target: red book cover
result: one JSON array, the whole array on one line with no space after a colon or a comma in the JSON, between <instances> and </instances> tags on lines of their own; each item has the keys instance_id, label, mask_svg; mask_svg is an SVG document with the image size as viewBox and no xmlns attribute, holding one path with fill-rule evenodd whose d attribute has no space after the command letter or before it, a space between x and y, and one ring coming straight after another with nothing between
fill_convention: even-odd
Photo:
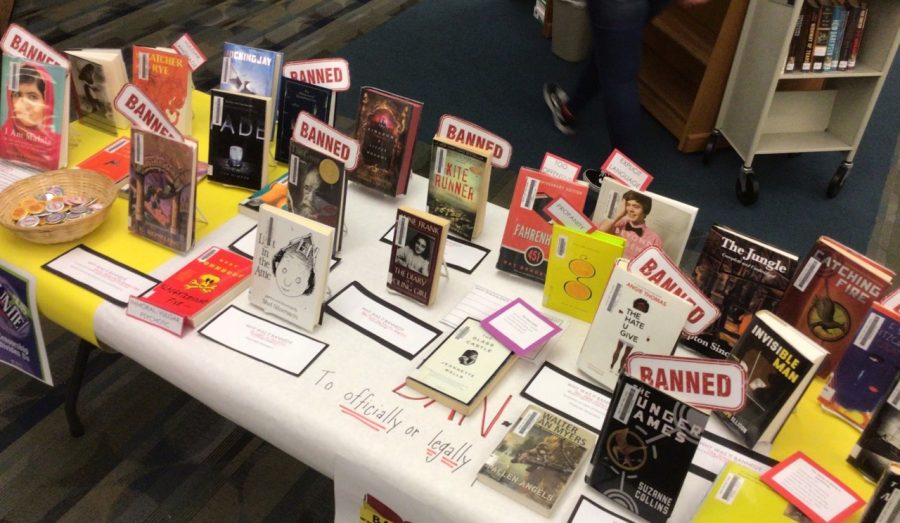
<instances>
[{"instance_id":1,"label":"red book cover","mask_svg":"<svg viewBox=\"0 0 900 523\"><path fill-rule=\"evenodd\" d=\"M211 247L197 258L187 264L141 297L142 301L171 313L184 317L188 325L196 326L212 316L224 304L249 285L253 262L249 259L223 248Z\"/></svg>"},{"instance_id":2,"label":"red book cover","mask_svg":"<svg viewBox=\"0 0 900 523\"><path fill-rule=\"evenodd\" d=\"M852 342L871 306L889 289L894 273L890 270L830 238L822 236L817 241L797 272L775 313L830 353L819 370L818 376L827 376L834 368Z\"/></svg>"},{"instance_id":3,"label":"red book cover","mask_svg":"<svg viewBox=\"0 0 900 523\"><path fill-rule=\"evenodd\" d=\"M192 135L191 86L191 71L187 58L169 49L134 46L133 51L132 70L133 84L143 91L166 115L184 136Z\"/></svg>"},{"instance_id":4,"label":"red book cover","mask_svg":"<svg viewBox=\"0 0 900 523\"><path fill-rule=\"evenodd\" d=\"M79 168L91 170L101 174L112 180L116 185L123 185L128 179L130 172L130 137L119 137L113 142L85 160L78 164Z\"/></svg>"},{"instance_id":5,"label":"red book cover","mask_svg":"<svg viewBox=\"0 0 900 523\"><path fill-rule=\"evenodd\" d=\"M562 180L529 168L521 167L510 206L505 230L502 239L497 268L504 271L513 273L538 282L544 282L554 220L544 209L556 199L562 197L577 209L583 209L588 191L588 186L584 183Z\"/></svg>"}]
</instances>

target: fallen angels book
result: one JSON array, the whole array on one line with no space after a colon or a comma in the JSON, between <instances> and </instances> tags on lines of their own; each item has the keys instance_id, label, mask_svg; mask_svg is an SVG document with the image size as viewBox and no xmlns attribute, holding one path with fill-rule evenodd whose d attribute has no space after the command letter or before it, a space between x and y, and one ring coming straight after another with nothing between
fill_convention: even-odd
<instances>
[{"instance_id":1,"label":"fallen angels book","mask_svg":"<svg viewBox=\"0 0 900 523\"><path fill-rule=\"evenodd\" d=\"M457 327L404 381L407 386L430 397L445 406L465 416L471 415L481 405L482 401L505 375L518 358L514 354L480 326L480 321L470 317L460 323Z\"/></svg>"},{"instance_id":2,"label":"fallen angels book","mask_svg":"<svg viewBox=\"0 0 900 523\"><path fill-rule=\"evenodd\" d=\"M192 247L195 236L197 145L193 142L182 142L132 127L131 175L129 185L129 231L163 246L181 252L187 252Z\"/></svg>"},{"instance_id":3,"label":"fallen angels book","mask_svg":"<svg viewBox=\"0 0 900 523\"><path fill-rule=\"evenodd\" d=\"M589 485L623 507L653 523L663 523L669 518L675 506L709 416L705 413L679 400L632 377L622 374L619 379L591 460L591 468L586 479Z\"/></svg>"},{"instance_id":4,"label":"fallen angels book","mask_svg":"<svg viewBox=\"0 0 900 523\"><path fill-rule=\"evenodd\" d=\"M249 296L249 303L310 332L321 323L323 302L327 285L334 233L333 228L275 207L265 204L260 208L253 262L253 276Z\"/></svg>"},{"instance_id":5,"label":"fallen angels book","mask_svg":"<svg viewBox=\"0 0 900 523\"><path fill-rule=\"evenodd\" d=\"M291 139L298 115L302 112L306 112L330 126L334 126L336 106L336 91L289 78L281 77L282 93L279 107L275 154L276 161L287 163L289 159Z\"/></svg>"},{"instance_id":6,"label":"fallen angels book","mask_svg":"<svg viewBox=\"0 0 900 523\"><path fill-rule=\"evenodd\" d=\"M626 241L619 237L599 231L588 233L573 230L555 223L552 228L551 253L548 263L543 295L543 306L564 313L586 322L593 320L616 261L623 255Z\"/></svg>"},{"instance_id":7,"label":"fallen angels book","mask_svg":"<svg viewBox=\"0 0 900 523\"><path fill-rule=\"evenodd\" d=\"M892 463L881 477L877 484L874 492L866 507L864 512L860 519L860 523L891 523L900 519L900 463Z\"/></svg>"},{"instance_id":8,"label":"fallen angels book","mask_svg":"<svg viewBox=\"0 0 900 523\"><path fill-rule=\"evenodd\" d=\"M132 83L147 95L185 137L193 135L192 128L193 113L191 104L193 85L191 68L186 58L169 48L134 46L132 54Z\"/></svg>"},{"instance_id":9,"label":"fallen angels book","mask_svg":"<svg viewBox=\"0 0 900 523\"><path fill-rule=\"evenodd\" d=\"M212 89L210 95L209 162L211 166L211 172L208 177L210 181L253 190L260 190L268 181L268 161L270 120L272 108L271 98Z\"/></svg>"},{"instance_id":10,"label":"fallen angels book","mask_svg":"<svg viewBox=\"0 0 900 523\"><path fill-rule=\"evenodd\" d=\"M892 463L900 463L900 375L896 375L888 395L884 397L876 408L871 419L850 451L847 461L864 475L870 481L877 482L882 475Z\"/></svg>"},{"instance_id":11,"label":"fallen angels book","mask_svg":"<svg viewBox=\"0 0 900 523\"><path fill-rule=\"evenodd\" d=\"M69 70L63 66L34 62L5 54L2 58L2 78L0 86L4 96L0 100L0 159L10 160L45 170L57 169L67 165L70 87Z\"/></svg>"},{"instance_id":12,"label":"fallen angels book","mask_svg":"<svg viewBox=\"0 0 900 523\"><path fill-rule=\"evenodd\" d=\"M101 174L107 177L115 184L120 187L128 183L130 172L131 145L130 138L126 136L117 138L111 143L78 164L78 168L90 170Z\"/></svg>"},{"instance_id":13,"label":"fallen angels book","mask_svg":"<svg viewBox=\"0 0 900 523\"><path fill-rule=\"evenodd\" d=\"M584 207L588 192L588 186L584 183L564 180L522 166L519 171L505 226L496 267L500 270L518 275L544 284L547 270L547 264L554 220L543 209L558 198L563 198L577 209Z\"/></svg>"},{"instance_id":14,"label":"fallen angels book","mask_svg":"<svg viewBox=\"0 0 900 523\"><path fill-rule=\"evenodd\" d=\"M613 270L599 307L581 349L577 364L580 370L611 391L614 387L629 355L638 353L664 355L671 354L689 314L693 307L685 300L667 292L651 283L641 276L630 273L623 265L617 265Z\"/></svg>"},{"instance_id":15,"label":"fallen angels book","mask_svg":"<svg viewBox=\"0 0 900 523\"><path fill-rule=\"evenodd\" d=\"M225 41L223 48L223 57L219 88L224 91L268 97L275 100L279 90L279 82L283 57L283 53L269 50L255 48Z\"/></svg>"},{"instance_id":16,"label":"fallen angels book","mask_svg":"<svg viewBox=\"0 0 900 523\"><path fill-rule=\"evenodd\" d=\"M388 288L427 306L432 304L436 298L440 280L440 275L450 224L448 220L407 206L402 206L397 209L387 282Z\"/></svg>"},{"instance_id":17,"label":"fallen angels book","mask_svg":"<svg viewBox=\"0 0 900 523\"><path fill-rule=\"evenodd\" d=\"M225 305L249 286L253 261L240 255L219 247L212 247L145 293L137 298L146 304L183 317L185 325L195 327L203 323L214 315Z\"/></svg>"},{"instance_id":18,"label":"fallen angels book","mask_svg":"<svg viewBox=\"0 0 900 523\"><path fill-rule=\"evenodd\" d=\"M894 275L893 271L826 236L821 236L815 243L800 267L775 311L777 315L827 350L829 356L819 370L819 375L825 377L832 371L856 335L866 314L874 302L889 290Z\"/></svg>"},{"instance_id":19,"label":"fallen angels book","mask_svg":"<svg viewBox=\"0 0 900 523\"><path fill-rule=\"evenodd\" d=\"M238 203L238 209L239 213L257 220L260 206L265 203L286 210L290 210L288 202L288 173L286 172L251 195Z\"/></svg>"},{"instance_id":20,"label":"fallen angels book","mask_svg":"<svg viewBox=\"0 0 900 523\"><path fill-rule=\"evenodd\" d=\"M66 50L72 69L72 81L75 92L76 110L81 122L106 132L116 133L118 129L127 129L131 126L124 115L114 109L113 102L121 89L128 81L126 66L120 49L85 48Z\"/></svg>"},{"instance_id":21,"label":"fallen angels book","mask_svg":"<svg viewBox=\"0 0 900 523\"><path fill-rule=\"evenodd\" d=\"M720 523L724 521L758 521L787 523L812 522L777 492L762 481L759 473L735 462L728 462L720 472L715 482L694 515L692 521L696 523Z\"/></svg>"},{"instance_id":22,"label":"fallen angels book","mask_svg":"<svg viewBox=\"0 0 900 523\"><path fill-rule=\"evenodd\" d=\"M490 152L460 143L435 135L432 144L427 201L427 211L450 220L450 232L467 240L471 240L479 236L483 227L492 165Z\"/></svg>"},{"instance_id":23,"label":"fallen angels book","mask_svg":"<svg viewBox=\"0 0 900 523\"><path fill-rule=\"evenodd\" d=\"M596 434L532 403L522 413L482 466L477 475L479 481L545 516L549 516L596 442Z\"/></svg>"},{"instance_id":24,"label":"fallen angels book","mask_svg":"<svg viewBox=\"0 0 900 523\"><path fill-rule=\"evenodd\" d=\"M900 314L884 307L879 303L875 303L865 318L862 327L828 379L818 398L819 402L823 409L840 417L861 431L866 426L880 400L889 392L894 377L900 373Z\"/></svg>"},{"instance_id":25,"label":"fallen angels book","mask_svg":"<svg viewBox=\"0 0 900 523\"><path fill-rule=\"evenodd\" d=\"M746 369L747 378L746 400L742 409L735 412L716 411L715 413L723 422L749 449L761 442L772 442L808 386L826 355L825 351L801 333L769 311L763 310L755 313L746 330L734 347L730 357Z\"/></svg>"},{"instance_id":26,"label":"fallen angels book","mask_svg":"<svg viewBox=\"0 0 900 523\"><path fill-rule=\"evenodd\" d=\"M723 225L714 224L710 230L691 276L695 284L721 311L717 321L704 332L698 335L684 335L681 341L684 346L706 357L726 359L753 313L759 310L775 310L795 272L798 262L797 256Z\"/></svg>"},{"instance_id":27,"label":"fallen angels book","mask_svg":"<svg viewBox=\"0 0 900 523\"><path fill-rule=\"evenodd\" d=\"M356 124L355 137L360 145L361 153L358 167L349 174L350 180L392 196L405 195L411 171L411 163L423 106L420 102L372 87L362 87Z\"/></svg>"},{"instance_id":28,"label":"fallen angels book","mask_svg":"<svg viewBox=\"0 0 900 523\"><path fill-rule=\"evenodd\" d=\"M335 232L334 245L334 253L340 252L342 247L347 178L344 164L331 156L321 153L292 140L287 184L289 209L294 213L334 228Z\"/></svg>"}]
</instances>

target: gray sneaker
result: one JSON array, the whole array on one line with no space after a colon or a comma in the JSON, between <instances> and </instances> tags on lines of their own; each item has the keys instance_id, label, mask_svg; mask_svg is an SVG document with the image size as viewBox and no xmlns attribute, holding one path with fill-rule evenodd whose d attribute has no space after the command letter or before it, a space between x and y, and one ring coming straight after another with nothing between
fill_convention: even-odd
<instances>
[{"instance_id":1,"label":"gray sneaker","mask_svg":"<svg viewBox=\"0 0 900 523\"><path fill-rule=\"evenodd\" d=\"M554 124L561 133L571 136L575 134L575 118L569 110L567 106L569 99L565 91L556 84L549 83L543 85L543 97L546 104L552 113Z\"/></svg>"}]
</instances>

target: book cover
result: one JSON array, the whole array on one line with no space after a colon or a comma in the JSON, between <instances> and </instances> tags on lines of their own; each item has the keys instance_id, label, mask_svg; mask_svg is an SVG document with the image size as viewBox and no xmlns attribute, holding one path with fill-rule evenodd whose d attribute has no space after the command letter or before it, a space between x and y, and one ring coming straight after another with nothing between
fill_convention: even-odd
<instances>
[{"instance_id":1,"label":"book cover","mask_svg":"<svg viewBox=\"0 0 900 523\"><path fill-rule=\"evenodd\" d=\"M876 303L865 318L863 324L854 340L829 377L818 399L824 409L839 416L861 431L867 425L877 404L887 393L894 378L900 371L900 314L889 310Z\"/></svg>"},{"instance_id":2,"label":"book cover","mask_svg":"<svg viewBox=\"0 0 900 523\"><path fill-rule=\"evenodd\" d=\"M549 516L596 442L597 434L533 404L525 409L479 470L477 477L479 481L543 515Z\"/></svg>"},{"instance_id":3,"label":"book cover","mask_svg":"<svg viewBox=\"0 0 900 523\"><path fill-rule=\"evenodd\" d=\"M276 141L275 157L276 161L287 163L289 160L291 140L295 123L299 114L305 111L330 126L334 126L336 103L336 93L329 89L284 77L282 77L282 95L280 103Z\"/></svg>"},{"instance_id":4,"label":"book cover","mask_svg":"<svg viewBox=\"0 0 900 523\"><path fill-rule=\"evenodd\" d=\"M129 231L144 237L163 246L182 252L189 251L194 242L196 199L196 174L197 152L196 144L184 143L161 136L154 133L132 128L131 174L129 186Z\"/></svg>"},{"instance_id":5,"label":"book cover","mask_svg":"<svg viewBox=\"0 0 900 523\"><path fill-rule=\"evenodd\" d=\"M619 236L626 240L624 257L629 260L651 245L661 248L676 264L680 262L698 211L696 207L650 192L633 190L607 176L603 181L598 197L597 205L592 218L598 230Z\"/></svg>"},{"instance_id":6,"label":"book cover","mask_svg":"<svg viewBox=\"0 0 900 523\"><path fill-rule=\"evenodd\" d=\"M309 219L268 205L263 205L260 210L253 264L253 275L249 297L249 302L267 312L309 331L321 323L322 307L326 290L334 232L332 228Z\"/></svg>"},{"instance_id":7,"label":"book cover","mask_svg":"<svg viewBox=\"0 0 900 523\"><path fill-rule=\"evenodd\" d=\"M830 355L819 370L819 375L825 377L832 371L856 335L868 310L890 287L894 272L830 238L823 236L817 240L798 270L775 311L777 315L827 350Z\"/></svg>"},{"instance_id":8,"label":"book cover","mask_svg":"<svg viewBox=\"0 0 900 523\"><path fill-rule=\"evenodd\" d=\"M853 69L855 67L863 36L869 11L868 2L860 2L860 13L850 50L848 60L848 69Z\"/></svg>"},{"instance_id":9,"label":"book cover","mask_svg":"<svg viewBox=\"0 0 900 523\"><path fill-rule=\"evenodd\" d=\"M69 110L68 104L69 90L68 70L61 66L33 62L4 54L2 58L2 79L0 89L4 94L0 104L0 159L12 160L44 170L57 169L66 165L68 148L67 141Z\"/></svg>"},{"instance_id":10,"label":"book cover","mask_svg":"<svg viewBox=\"0 0 900 523\"><path fill-rule=\"evenodd\" d=\"M588 187L584 183L566 181L522 166L519 171L510 206L498 256L497 269L515 274L531 280L544 283L546 276L554 220L542 210L553 201L562 197L578 209L583 208L587 197Z\"/></svg>"},{"instance_id":11,"label":"book cover","mask_svg":"<svg viewBox=\"0 0 900 523\"><path fill-rule=\"evenodd\" d=\"M825 351L810 341L805 336L770 312L765 310L755 313L747 329L735 345L729 357L745 368L747 375L746 401L742 409L735 412L714 412L725 424L748 448L752 448L759 442L771 442L813 378L815 371L825 357Z\"/></svg>"},{"instance_id":12,"label":"book cover","mask_svg":"<svg viewBox=\"0 0 900 523\"><path fill-rule=\"evenodd\" d=\"M119 137L108 145L78 164L79 168L91 170L99 173L107 177L117 185L122 186L128 182L130 174L130 167L131 150L130 137Z\"/></svg>"},{"instance_id":13,"label":"book cover","mask_svg":"<svg viewBox=\"0 0 900 523\"><path fill-rule=\"evenodd\" d=\"M106 132L115 134L118 129L126 129L130 127L128 120L112 106L117 94L128 80L125 64L120 49L74 49L65 51L69 58L72 69L72 80L79 118L81 122Z\"/></svg>"},{"instance_id":14,"label":"book cover","mask_svg":"<svg viewBox=\"0 0 900 523\"><path fill-rule=\"evenodd\" d=\"M188 325L196 327L210 318L229 301L249 286L252 267L252 261L240 255L218 247L212 247L181 268L139 298L146 303L186 318Z\"/></svg>"},{"instance_id":15,"label":"book cover","mask_svg":"<svg viewBox=\"0 0 900 523\"><path fill-rule=\"evenodd\" d=\"M692 278L697 287L720 309L720 316L715 324L699 335L683 337L681 341L687 347L706 357L727 358L750 318L757 310L774 310L795 272L798 262L797 256L728 227L714 224L710 230L692 273Z\"/></svg>"},{"instance_id":16,"label":"book cover","mask_svg":"<svg viewBox=\"0 0 900 523\"><path fill-rule=\"evenodd\" d=\"M598 231L586 233L570 229L555 223L552 228L551 253L548 263L543 295L543 306L564 313L586 322L593 320L617 259L622 257L626 242L622 238Z\"/></svg>"},{"instance_id":17,"label":"book cover","mask_svg":"<svg viewBox=\"0 0 900 523\"><path fill-rule=\"evenodd\" d=\"M840 3L835 3L832 8L832 23L829 35L823 67L824 72L832 71L837 69L837 62L835 52L836 47L839 51L840 42L846 21L846 11Z\"/></svg>"},{"instance_id":18,"label":"book cover","mask_svg":"<svg viewBox=\"0 0 900 523\"><path fill-rule=\"evenodd\" d=\"M587 478L589 485L623 507L653 523L663 523L668 519L675 505L707 421L708 415L638 380L623 374L619 379L591 460L592 469Z\"/></svg>"},{"instance_id":19,"label":"book cover","mask_svg":"<svg viewBox=\"0 0 900 523\"><path fill-rule=\"evenodd\" d=\"M616 266L613 270L599 307L584 342L577 362L578 368L609 390L614 388L629 355L639 353L663 355L671 354L692 307L690 303L655 286L639 275L630 273L624 266Z\"/></svg>"},{"instance_id":20,"label":"book cover","mask_svg":"<svg viewBox=\"0 0 900 523\"><path fill-rule=\"evenodd\" d=\"M796 21L795 26L790 43L784 70L788 73L798 69L797 51L803 42L803 38L802 34L804 26L804 22L808 22L808 11L807 4L804 3L801 7L801 10Z\"/></svg>"},{"instance_id":21,"label":"book cover","mask_svg":"<svg viewBox=\"0 0 900 523\"><path fill-rule=\"evenodd\" d=\"M801 64L801 69L804 73L812 71L813 56L818 25L819 17L819 7L818 0L806 0L804 7L809 7L809 28L806 32L806 40L803 55L803 60Z\"/></svg>"},{"instance_id":22,"label":"book cover","mask_svg":"<svg viewBox=\"0 0 900 523\"><path fill-rule=\"evenodd\" d=\"M512 366L517 358L514 354L480 326L480 321L470 317L463 321L420 365L405 381L407 386L429 396L444 405L466 416L472 414L480 405L483 399Z\"/></svg>"},{"instance_id":23,"label":"book cover","mask_svg":"<svg viewBox=\"0 0 900 523\"><path fill-rule=\"evenodd\" d=\"M491 168L491 152L464 145L436 135L433 139L432 146L427 199L427 208L430 213L450 220L450 232L470 241L478 237L482 230L490 180Z\"/></svg>"},{"instance_id":24,"label":"book cover","mask_svg":"<svg viewBox=\"0 0 900 523\"><path fill-rule=\"evenodd\" d=\"M900 463L900 375L897 375L891 385L889 394L884 397L876 408L872 417L851 450L847 460L850 464L856 468L870 481L877 482L892 463Z\"/></svg>"},{"instance_id":25,"label":"book cover","mask_svg":"<svg viewBox=\"0 0 900 523\"><path fill-rule=\"evenodd\" d=\"M838 70L847 70L849 57L855 33L857 29L860 17L861 10L859 4L854 0L847 0L845 7L847 10L847 19L844 31L842 36L840 50L838 54Z\"/></svg>"},{"instance_id":26,"label":"book cover","mask_svg":"<svg viewBox=\"0 0 900 523\"><path fill-rule=\"evenodd\" d=\"M832 27L833 13L834 8L830 3L822 2L819 8L818 21L816 31L814 37L812 59L812 70L821 72L823 69Z\"/></svg>"},{"instance_id":27,"label":"book cover","mask_svg":"<svg viewBox=\"0 0 900 523\"><path fill-rule=\"evenodd\" d=\"M288 173L285 173L248 197L238 203L238 210L241 214L257 220L260 207L263 204L268 204L281 209L289 210L288 195Z\"/></svg>"},{"instance_id":28,"label":"book cover","mask_svg":"<svg viewBox=\"0 0 900 523\"><path fill-rule=\"evenodd\" d=\"M344 164L327 155L313 150L295 142L291 142L291 148L288 177L288 203L291 212L329 226L335 229L334 252L340 252L342 245L347 180Z\"/></svg>"},{"instance_id":29,"label":"book cover","mask_svg":"<svg viewBox=\"0 0 900 523\"><path fill-rule=\"evenodd\" d=\"M185 137L192 135L192 110L191 105L192 73L187 59L171 49L134 46L132 64L132 83L147 95Z\"/></svg>"},{"instance_id":30,"label":"book cover","mask_svg":"<svg viewBox=\"0 0 900 523\"><path fill-rule=\"evenodd\" d=\"M360 145L361 153L358 167L350 173L350 180L392 196L405 194L411 169L411 162L421 116L422 103L371 87L362 87L355 136Z\"/></svg>"},{"instance_id":31,"label":"book cover","mask_svg":"<svg viewBox=\"0 0 900 523\"><path fill-rule=\"evenodd\" d=\"M223 59L219 89L225 91L268 97L275 99L278 92L278 84L280 76L283 53L246 46L229 42L224 42Z\"/></svg>"},{"instance_id":32,"label":"book cover","mask_svg":"<svg viewBox=\"0 0 900 523\"><path fill-rule=\"evenodd\" d=\"M228 185L246 188L256 191L262 188L268 181L269 117L271 113L271 100L268 98L213 89L210 94L209 162L211 166L210 180Z\"/></svg>"},{"instance_id":33,"label":"book cover","mask_svg":"<svg viewBox=\"0 0 900 523\"><path fill-rule=\"evenodd\" d=\"M868 503L864 512L860 519L860 523L890 523L900 518L900 463L892 463L879 480L872 496Z\"/></svg>"},{"instance_id":34,"label":"book cover","mask_svg":"<svg viewBox=\"0 0 900 523\"><path fill-rule=\"evenodd\" d=\"M436 298L439 285L440 273L450 224L446 219L423 212L407 206L401 206L397 211L387 283L388 288L425 305L431 305Z\"/></svg>"},{"instance_id":35,"label":"book cover","mask_svg":"<svg viewBox=\"0 0 900 523\"><path fill-rule=\"evenodd\" d=\"M722 470L693 517L694 523L719 523L725 521L758 521L790 523L811 521L777 492L764 483L760 478L760 474L735 462L728 462Z\"/></svg>"}]
</instances>

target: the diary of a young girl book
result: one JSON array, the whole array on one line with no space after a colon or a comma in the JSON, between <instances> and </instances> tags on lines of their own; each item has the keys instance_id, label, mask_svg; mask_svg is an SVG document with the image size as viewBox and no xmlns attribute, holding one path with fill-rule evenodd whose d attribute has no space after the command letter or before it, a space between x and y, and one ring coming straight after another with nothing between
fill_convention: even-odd
<instances>
[{"instance_id":1,"label":"the diary of a young girl book","mask_svg":"<svg viewBox=\"0 0 900 523\"><path fill-rule=\"evenodd\" d=\"M211 181L258 191L268 183L268 156L270 135L272 103L271 98L213 89L210 94L209 162L211 167L211 172L208 177Z\"/></svg>"},{"instance_id":2,"label":"the diary of a young girl book","mask_svg":"<svg viewBox=\"0 0 900 523\"><path fill-rule=\"evenodd\" d=\"M192 121L193 115L191 103L193 86L191 69L187 59L170 48L158 48L139 46L134 46L132 58L132 83L147 95L185 137L192 135Z\"/></svg>"},{"instance_id":3,"label":"the diary of a young girl book","mask_svg":"<svg viewBox=\"0 0 900 523\"><path fill-rule=\"evenodd\" d=\"M387 284L388 288L425 305L431 305L436 298L440 280L440 275L448 233L450 225L448 220L408 206L402 206L397 210L389 267Z\"/></svg>"},{"instance_id":4,"label":"the diary of a young girl book","mask_svg":"<svg viewBox=\"0 0 900 523\"><path fill-rule=\"evenodd\" d=\"M427 202L427 208L430 213L450 220L450 232L467 240L472 240L480 235L483 225L491 173L491 152L458 143L436 135L433 139L432 145Z\"/></svg>"},{"instance_id":5,"label":"the diary of a young girl book","mask_svg":"<svg viewBox=\"0 0 900 523\"><path fill-rule=\"evenodd\" d=\"M289 160L288 183L288 201L291 212L335 228L334 252L340 252L342 246L347 180L344 164L332 157L292 141Z\"/></svg>"}]
</instances>

